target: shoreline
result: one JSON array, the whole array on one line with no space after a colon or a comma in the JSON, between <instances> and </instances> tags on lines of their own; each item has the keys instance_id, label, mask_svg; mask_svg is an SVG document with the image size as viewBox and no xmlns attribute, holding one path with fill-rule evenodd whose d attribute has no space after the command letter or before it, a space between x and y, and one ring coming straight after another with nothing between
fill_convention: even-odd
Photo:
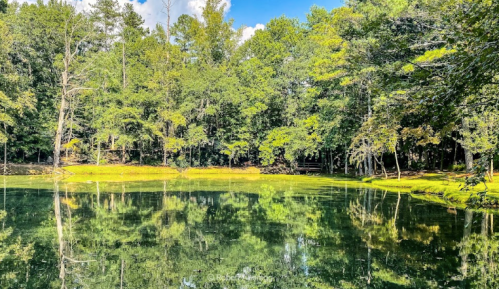
<instances>
[{"instance_id":1,"label":"shoreline","mask_svg":"<svg viewBox=\"0 0 499 289\"><path fill-rule=\"evenodd\" d=\"M190 178L224 178L236 176L243 178L247 177L251 178L267 176L283 176L293 177L293 175L275 174L264 174L258 167L240 167L232 168L224 167L176 168L157 166L111 165L84 165L66 166L54 171L51 165L14 165L8 165L10 172L16 173L7 176L36 176L61 177L78 183L93 179L106 182L149 181L161 179L172 179L182 176ZM387 179L379 177L359 179L353 176L320 174L311 176L323 178L334 184L347 183L354 185L368 186L393 192L409 193L416 198L423 199L448 205L463 205L472 207L499 208L499 183L487 183L489 190L483 203L477 203L476 193L484 189L483 183L469 191L461 191L465 178L444 173L422 173L406 172L399 182L392 177Z\"/></svg>"},{"instance_id":2,"label":"shoreline","mask_svg":"<svg viewBox=\"0 0 499 289\"><path fill-rule=\"evenodd\" d=\"M145 175L152 175L201 174L263 174L260 168L254 167L238 167L234 168L222 167L205 167L177 168L161 166L118 165L73 165L63 166L55 170L52 165L32 164L7 164L7 176L35 176L58 175Z\"/></svg>"}]
</instances>

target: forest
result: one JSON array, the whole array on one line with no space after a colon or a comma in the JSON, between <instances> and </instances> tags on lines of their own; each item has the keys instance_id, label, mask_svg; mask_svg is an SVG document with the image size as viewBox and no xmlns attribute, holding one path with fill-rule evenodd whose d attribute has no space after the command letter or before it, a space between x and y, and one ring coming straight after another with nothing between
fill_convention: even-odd
<instances>
[{"instance_id":1,"label":"forest","mask_svg":"<svg viewBox=\"0 0 499 289\"><path fill-rule=\"evenodd\" d=\"M499 85L499 0L347 0L344 6L329 11L317 6L311 7L305 23L283 16L273 19L246 41L242 41L242 29L233 29L233 20L227 18L221 0L207 0L201 17L184 15L170 25L171 0L165 0L165 24L149 29L130 3L121 7L116 0L100 0L87 12L64 1L32 4L0 1L0 137L4 166L8 163L46 163L51 159L55 167L70 163L160 165L183 168L193 166L281 166L294 168L305 162L319 163L326 171L372 175L376 172L433 169L472 170L474 162L491 172L497 159L499 127L498 92Z\"/></svg>"}]
</instances>

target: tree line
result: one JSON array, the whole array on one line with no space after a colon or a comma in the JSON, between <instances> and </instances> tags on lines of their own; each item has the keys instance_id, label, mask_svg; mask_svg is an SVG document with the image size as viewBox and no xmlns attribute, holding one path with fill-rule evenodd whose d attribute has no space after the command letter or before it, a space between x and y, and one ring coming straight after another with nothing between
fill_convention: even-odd
<instances>
[{"instance_id":1,"label":"tree line","mask_svg":"<svg viewBox=\"0 0 499 289\"><path fill-rule=\"evenodd\" d=\"M98 0L89 11L82 11L63 1L31 4L8 3L0 1L0 141L4 146L4 170L8 162L43 162L52 157L55 167L65 163L122 163L164 165L179 167L221 165L251 165L296 167L305 162L319 162L329 172L354 170L359 174L368 175L389 170L422 169L472 168L474 159L480 159L488 172L492 171L498 143L498 76L499 0L461 0L348 0L344 6L331 11L315 6L310 9L305 22L283 16L273 19L247 41L242 40L242 29L233 29L233 20L227 20L221 0L208 0L201 16L181 15L175 23L170 24L171 1L165 1L166 23L149 30L131 4L120 5L116 0Z\"/></svg>"}]
</instances>

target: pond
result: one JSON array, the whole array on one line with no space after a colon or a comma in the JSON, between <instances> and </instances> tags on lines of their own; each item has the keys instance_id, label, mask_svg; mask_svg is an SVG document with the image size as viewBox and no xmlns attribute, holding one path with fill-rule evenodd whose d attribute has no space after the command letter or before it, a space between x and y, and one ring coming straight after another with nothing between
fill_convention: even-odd
<instances>
[{"instance_id":1,"label":"pond","mask_svg":"<svg viewBox=\"0 0 499 289\"><path fill-rule=\"evenodd\" d=\"M127 177L100 179L59 180L27 177L4 178L4 194L0 202L2 229L0 235L0 283L2 288L499 288L497 224L491 211L461 210L423 201L404 193L392 192L314 177L284 177L260 176L230 177L218 176L207 178L200 176L195 178L177 177L161 180L127 181Z\"/></svg>"}]
</instances>

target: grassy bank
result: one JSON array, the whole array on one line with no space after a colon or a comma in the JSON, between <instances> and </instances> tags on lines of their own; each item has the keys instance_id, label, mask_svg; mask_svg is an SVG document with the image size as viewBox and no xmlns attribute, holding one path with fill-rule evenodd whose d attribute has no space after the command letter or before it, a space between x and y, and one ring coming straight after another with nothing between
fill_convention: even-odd
<instances>
[{"instance_id":1,"label":"grassy bank","mask_svg":"<svg viewBox=\"0 0 499 289\"><path fill-rule=\"evenodd\" d=\"M84 183L93 182L112 183L172 180L177 178L196 179L218 179L223 180L229 178L257 181L264 176L259 169L254 167L240 168L213 167L180 169L167 167L147 166L105 165L100 166L92 165L79 165L77 166L69 166L57 171L56 178L63 180L67 183ZM325 176L317 178L297 178L303 180L308 180L308 187L324 181L334 186L347 186L351 188L368 186L389 190L387 191L410 193L416 198L447 204L456 204L473 205L477 198L476 192L483 191L485 187L482 183L468 192L461 190L464 185L464 176L451 175L440 173L436 174L421 174L403 177L400 182L393 178L385 179L381 178L357 179L344 176ZM47 185L53 182L52 166L17 165L12 167L11 174L16 175L46 175L36 179L35 183L47 179ZM484 205L490 207L499 207L499 175L496 183L487 183L488 191ZM275 180L292 178L295 176L276 175ZM23 183L32 178L27 179L20 177L21 183Z\"/></svg>"},{"instance_id":2,"label":"grassy bank","mask_svg":"<svg viewBox=\"0 0 499 289\"><path fill-rule=\"evenodd\" d=\"M419 195L423 194L427 195L436 196L447 202L465 204L473 204L478 198L476 193L484 190L485 186L481 184L468 191L460 190L465 186L464 177L454 176L443 174L425 174L416 176L403 178L399 181L396 179L381 179L377 178L371 179L364 179L364 181L376 187L392 189L403 189L415 195ZM485 202L483 205L491 207L499 207L499 183L487 183L488 191Z\"/></svg>"},{"instance_id":3,"label":"grassy bank","mask_svg":"<svg viewBox=\"0 0 499 289\"><path fill-rule=\"evenodd\" d=\"M137 166L115 165L103 165L99 166L93 165L79 165L77 166L70 166L64 167L65 171L71 174L78 175L122 175L126 176L139 175L159 175L192 174L211 174L215 175L230 174L260 174L260 170L254 167L242 168L209 167L203 168L197 168L179 169L167 167L147 166Z\"/></svg>"}]
</instances>

